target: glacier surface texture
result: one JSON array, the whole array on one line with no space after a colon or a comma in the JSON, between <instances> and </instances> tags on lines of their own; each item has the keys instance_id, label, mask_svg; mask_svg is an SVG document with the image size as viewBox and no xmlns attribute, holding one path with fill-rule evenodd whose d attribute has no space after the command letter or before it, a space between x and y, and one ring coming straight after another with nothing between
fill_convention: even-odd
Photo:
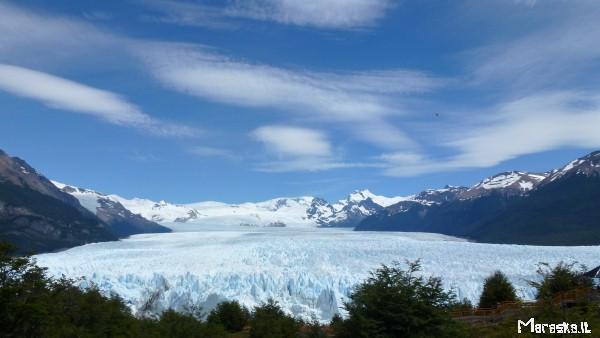
<instances>
[{"instance_id":1,"label":"glacier surface texture","mask_svg":"<svg viewBox=\"0 0 600 338\"><path fill-rule=\"evenodd\" d=\"M44 254L36 256L39 265L48 267L50 275L75 278L84 277L80 282L83 288L93 283L106 295L119 294L136 314L155 315L168 308L184 311L200 306L207 312L223 299L237 300L250 308L272 298L279 302L286 311L299 317L310 319L313 315L323 321L329 320L337 311L343 313L342 306L354 286L367 277L368 273L383 263L421 259L424 274L442 277L446 288L454 290L460 299L466 297L477 304L484 278L498 268L507 274L522 298L531 299L535 293L526 281L536 279L535 271L537 262L555 263L576 261L592 268L599 264L600 247L547 247L472 243L443 235L412 233L353 232L349 230L315 228L311 229L231 227L227 229L205 229L200 231L137 235L120 241L90 244L55 253Z\"/></svg>"}]
</instances>

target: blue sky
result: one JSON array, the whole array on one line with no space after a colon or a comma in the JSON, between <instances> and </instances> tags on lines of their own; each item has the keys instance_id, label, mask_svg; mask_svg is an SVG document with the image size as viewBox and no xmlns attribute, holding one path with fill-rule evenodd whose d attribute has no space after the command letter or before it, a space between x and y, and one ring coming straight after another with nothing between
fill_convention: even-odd
<instances>
[{"instance_id":1,"label":"blue sky","mask_svg":"<svg viewBox=\"0 0 600 338\"><path fill-rule=\"evenodd\" d=\"M335 201L355 189L367 188L381 195L403 195L446 185L470 185L482 178L506 170L545 171L600 147L600 78L596 75L600 69L600 5L594 1L444 1L342 0L165 1L161 0L99 1L54 1L28 0L0 2L0 148L27 161L51 179L129 197L143 197L183 203L204 200L235 202L261 200L279 196L315 195Z\"/></svg>"}]
</instances>

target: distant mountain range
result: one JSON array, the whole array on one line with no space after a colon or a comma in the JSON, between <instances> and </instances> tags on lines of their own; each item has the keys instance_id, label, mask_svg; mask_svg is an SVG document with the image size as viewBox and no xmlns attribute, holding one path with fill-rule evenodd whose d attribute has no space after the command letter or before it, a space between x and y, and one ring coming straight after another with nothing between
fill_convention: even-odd
<instances>
[{"instance_id":1,"label":"distant mountain range","mask_svg":"<svg viewBox=\"0 0 600 338\"><path fill-rule=\"evenodd\" d=\"M187 204L174 204L163 201L158 202L140 198L128 199L115 195L105 195L91 190L68 186L55 182L64 191L71 194L90 210L98 209L98 203L115 203L122 206L132 213L139 215L146 219L182 230L188 229L193 230L198 226L211 225L238 225L250 227L334 227L353 227L366 217L382 210L386 207L406 199L402 197L390 198L373 194L367 190L353 192L345 199L331 204L323 199L315 197L278 198L261 202L252 203L232 204L211 201Z\"/></svg>"},{"instance_id":2,"label":"distant mountain range","mask_svg":"<svg viewBox=\"0 0 600 338\"><path fill-rule=\"evenodd\" d=\"M347 198L332 203L317 197L278 198L262 202L235 204L208 202L180 204L136 198L130 199L48 180L20 159L11 157L0 151L0 238L14 242L24 251L47 251L97 241L104 241L139 233L166 232L173 228L180 230L195 230L204 226L234 225L254 227L353 227L358 230L434 232L463 237L482 242L553 245L577 245L600 244L600 152L595 152L571 162L562 168L544 173L531 173L519 171L506 172L487 178L471 187L447 186L441 189L430 189L417 194L403 197L387 197L376 195L367 190L355 190Z\"/></svg>"},{"instance_id":3,"label":"distant mountain range","mask_svg":"<svg viewBox=\"0 0 600 338\"><path fill-rule=\"evenodd\" d=\"M371 230L384 231L411 231L434 232L463 237L482 242L524 244L555 245L600 245L600 152L594 152L569 163L560 169L545 173L507 172L486 179L470 188L462 187L448 187L444 189L426 191L413 200L403 201L387 207L383 210L366 218L355 228L359 231Z\"/></svg>"},{"instance_id":4,"label":"distant mountain range","mask_svg":"<svg viewBox=\"0 0 600 338\"><path fill-rule=\"evenodd\" d=\"M5 240L14 244L20 253L52 251L93 242L115 240L119 237L137 233L170 231L169 229L131 213L121 206L114 204L100 204L97 209L83 207L78 199L70 194L68 189L62 190L21 159L9 156L0 149L0 240Z\"/></svg>"}]
</instances>

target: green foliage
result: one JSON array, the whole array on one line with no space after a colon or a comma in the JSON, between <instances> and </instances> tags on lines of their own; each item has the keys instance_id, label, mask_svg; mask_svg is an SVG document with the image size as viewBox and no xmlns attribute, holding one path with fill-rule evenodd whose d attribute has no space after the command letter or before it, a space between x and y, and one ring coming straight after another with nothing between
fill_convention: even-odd
<instances>
[{"instance_id":1,"label":"green foliage","mask_svg":"<svg viewBox=\"0 0 600 338\"><path fill-rule=\"evenodd\" d=\"M462 300L454 303L450 306L449 310L452 311L463 311L472 310L473 306L471 302L468 298L463 298Z\"/></svg>"},{"instance_id":2,"label":"green foliage","mask_svg":"<svg viewBox=\"0 0 600 338\"><path fill-rule=\"evenodd\" d=\"M170 311L163 313L159 320L140 319L133 316L122 300L116 297L106 298L95 288L83 290L75 286L74 281L66 279L52 279L46 276L45 269L38 267L30 257L15 257L10 255L12 248L8 245L0 243L0 337L149 337L192 337L215 338L226 337L226 333L220 324L203 323L191 315L181 314Z\"/></svg>"},{"instance_id":3,"label":"green foliage","mask_svg":"<svg viewBox=\"0 0 600 338\"><path fill-rule=\"evenodd\" d=\"M200 321L191 314L184 314L176 312L173 310L167 310L161 315L160 319L156 324L158 335L160 337L187 338L196 338L215 337L213 338L227 337L226 333L222 326L216 323L212 323L206 324Z\"/></svg>"},{"instance_id":4,"label":"green foliage","mask_svg":"<svg viewBox=\"0 0 600 338\"><path fill-rule=\"evenodd\" d=\"M500 271L496 271L485 280L482 293L480 297L479 304L479 308L491 308L496 307L498 303L509 301L516 301L517 297L513 286L505 275Z\"/></svg>"},{"instance_id":5,"label":"green foliage","mask_svg":"<svg viewBox=\"0 0 600 338\"><path fill-rule=\"evenodd\" d=\"M286 315L278 304L278 303L271 299L267 302L255 308L250 321L250 338L290 338L297 337L300 327L300 323L290 316Z\"/></svg>"},{"instance_id":6,"label":"green foliage","mask_svg":"<svg viewBox=\"0 0 600 338\"><path fill-rule=\"evenodd\" d=\"M421 267L419 261L408 263L408 269L404 270L397 264L390 266L384 265L370 275L372 276L357 287L350 297L350 301L344 305L349 314L349 318L343 322L343 326L335 323L336 337L371 338L414 337L447 337L460 335L460 329L458 324L449 317L449 310L455 302L452 294L444 291L440 278L416 276Z\"/></svg>"},{"instance_id":7,"label":"green foliage","mask_svg":"<svg viewBox=\"0 0 600 338\"><path fill-rule=\"evenodd\" d=\"M468 327L468 337L479 338L483 337L490 338L521 337L537 337L546 336L569 337L594 337L599 336L597 332L600 327L600 310L597 303L595 305L589 304L582 304L567 308L562 308L556 305L550 307L521 309L514 313L503 318L497 322L486 323L485 325L475 324ZM592 335L560 334L551 334L543 335L529 332L529 327L523 327L522 334L517 334L517 327L518 319L527 322L530 318L534 318L535 323L561 323L565 322L570 323L588 322L589 327L592 331Z\"/></svg>"},{"instance_id":8,"label":"green foliage","mask_svg":"<svg viewBox=\"0 0 600 338\"><path fill-rule=\"evenodd\" d=\"M575 268L575 263L567 263L561 262L552 268L546 263L539 263L537 271L541 278L541 282L531 281L528 283L537 289L536 299L543 299L552 298L561 293L580 288L588 288L592 286L592 282L590 278L583 276L584 272L583 266L579 272Z\"/></svg>"},{"instance_id":9,"label":"green foliage","mask_svg":"<svg viewBox=\"0 0 600 338\"><path fill-rule=\"evenodd\" d=\"M0 337L78 337L93 338L97 337L194 338L327 338L325 328L315 319L306 324L284 313L273 299L255 308L251 314L237 302L223 302L210 313L206 322L199 319L197 312L183 313L168 310L155 319L134 317L123 301L117 297L106 298L95 288L80 290L71 279L50 279L43 268L38 267L30 257L17 257L9 255L14 249L0 242ZM450 310L471 308L469 301L456 302L452 294L444 291L439 278L417 276L421 266L418 261L410 264L404 270L397 264L381 267L354 290L345 306L349 316L345 320L339 315L334 316L329 326L337 338L454 337L515 337L517 320L533 318L540 323L551 323L587 321L593 330L600 326L600 309L597 302L579 302L568 308L548 302L541 302L542 306L515 310L490 323L464 326L450 318ZM562 292L589 285L589 281L571 264L561 263L554 267L542 264L537 271L542 277L540 282L531 283L538 288L538 297L544 299ZM515 293L502 273L495 273L486 280L484 295L489 292L489 299L505 299ZM248 324L250 331L242 330Z\"/></svg>"},{"instance_id":10,"label":"green foliage","mask_svg":"<svg viewBox=\"0 0 600 338\"><path fill-rule=\"evenodd\" d=\"M324 331L322 326L316 318L314 318L309 322L307 323L305 327L306 329L301 336L303 337L301 338L326 338L327 336Z\"/></svg>"},{"instance_id":11,"label":"green foliage","mask_svg":"<svg viewBox=\"0 0 600 338\"><path fill-rule=\"evenodd\" d=\"M247 325L250 315L249 311L245 307L241 306L239 302L235 301L226 301L221 303L208 315L208 323L218 323L224 326L226 330L233 332L237 332L242 330Z\"/></svg>"}]
</instances>

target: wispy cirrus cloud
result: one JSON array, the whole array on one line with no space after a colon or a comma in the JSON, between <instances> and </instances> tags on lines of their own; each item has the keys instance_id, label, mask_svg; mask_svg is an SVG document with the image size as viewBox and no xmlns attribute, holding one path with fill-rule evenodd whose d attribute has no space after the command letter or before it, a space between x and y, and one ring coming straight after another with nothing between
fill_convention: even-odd
<instances>
[{"instance_id":1,"label":"wispy cirrus cloud","mask_svg":"<svg viewBox=\"0 0 600 338\"><path fill-rule=\"evenodd\" d=\"M470 168L482 168L495 166L505 161L531 154L569 147L580 148L600 148L600 133L596 130L600 122L600 94L587 92L567 91L555 91L530 95L501 104L496 108L490 109L489 117L478 121L477 125L445 134L443 145L454 154L443 158L428 157L420 153L400 152L387 153L376 158L386 166L384 173L391 176L412 176L427 173Z\"/></svg>"},{"instance_id":2,"label":"wispy cirrus cloud","mask_svg":"<svg viewBox=\"0 0 600 338\"><path fill-rule=\"evenodd\" d=\"M301 1L291 0L250 0L240 1L236 0L227 2L223 5L217 5L198 2L154 0L145 0L141 2L157 13L145 17L155 21L190 26L200 26L216 28L230 28L241 24L240 19L272 22L281 24L324 29L345 30L352 30L368 28L373 26L385 16L386 12L393 8L397 2L393 0L305 0Z\"/></svg>"},{"instance_id":3,"label":"wispy cirrus cloud","mask_svg":"<svg viewBox=\"0 0 600 338\"><path fill-rule=\"evenodd\" d=\"M245 1L235 0L233 6L227 9L228 14L252 19L273 21L285 24L335 29L353 29L371 27L384 16L386 12L394 6L395 1L389 0L306 0L302 1L288 0L257 0Z\"/></svg>"},{"instance_id":4,"label":"wispy cirrus cloud","mask_svg":"<svg viewBox=\"0 0 600 338\"><path fill-rule=\"evenodd\" d=\"M0 90L19 96L36 100L52 108L91 115L113 124L138 128L146 130L158 135L171 136L194 136L198 131L188 127L157 120L142 112L140 108L115 93L89 86L50 74L12 65L0 64Z\"/></svg>"},{"instance_id":5,"label":"wispy cirrus cloud","mask_svg":"<svg viewBox=\"0 0 600 338\"><path fill-rule=\"evenodd\" d=\"M401 115L406 112L401 101L409 96L431 91L442 86L446 81L421 72L397 69L381 71L349 72L317 72L306 70L281 68L235 60L196 46L155 44L139 50L141 56L145 61L148 70L161 82L168 87L186 94L213 101L245 107L256 107L273 108L283 112L289 112L312 119L341 123L359 139L381 146L394 148L403 147L412 147L414 144L408 135L401 130L386 122L386 116Z\"/></svg>"},{"instance_id":6,"label":"wispy cirrus cloud","mask_svg":"<svg viewBox=\"0 0 600 338\"><path fill-rule=\"evenodd\" d=\"M212 6L196 2L182 1L156 0L138 0L138 2L144 5L149 12L142 15L142 20L146 21L169 24L184 26L192 26L213 28L220 29L230 29L240 26L227 15L225 7Z\"/></svg>"},{"instance_id":7,"label":"wispy cirrus cloud","mask_svg":"<svg viewBox=\"0 0 600 338\"><path fill-rule=\"evenodd\" d=\"M189 152L197 156L202 157L208 157L219 158L228 160L233 161L237 161L241 159L241 157L233 152L231 150L217 147L203 146L196 146L189 148Z\"/></svg>"},{"instance_id":8,"label":"wispy cirrus cloud","mask_svg":"<svg viewBox=\"0 0 600 338\"><path fill-rule=\"evenodd\" d=\"M536 16L530 13L531 20L547 17L533 30L519 35L514 38L482 46L467 53L470 75L476 85L499 85L506 89L513 89L520 92L542 90L549 87L556 89L562 86L571 86L581 84L580 77L584 74L600 64L600 44L597 43L600 38L600 8L596 3L588 1L572 2L544 2L524 1L537 7L531 12L540 14Z\"/></svg>"},{"instance_id":9,"label":"wispy cirrus cloud","mask_svg":"<svg viewBox=\"0 0 600 338\"><path fill-rule=\"evenodd\" d=\"M313 129L299 127L280 125L267 125L255 129L250 135L264 145L268 152L275 156L276 160L265 161L258 164L257 169L261 171L272 172L311 171L319 171L343 168L371 166L369 164L357 163L351 163L341 160L334 150L327 136L324 132Z\"/></svg>"},{"instance_id":10,"label":"wispy cirrus cloud","mask_svg":"<svg viewBox=\"0 0 600 338\"><path fill-rule=\"evenodd\" d=\"M450 123L442 118L429 130L411 129L410 118L420 113L432 115L429 111L415 109L406 102L424 94L431 98L441 87L469 91L472 87L423 72L405 69L376 69L364 71L315 71L308 68L259 63L229 56L224 52L197 45L145 41L110 32L80 20L21 9L4 3L0 3L0 62L20 65L22 74L36 74L29 83L43 80L30 88L22 82L26 77L12 75L11 80L2 84L4 91L36 100L52 107L93 115L111 123L145 129L160 134L186 134L186 128L165 125L116 93L49 75L52 71L34 73L38 65L47 62L52 69L58 69L76 59L94 66L119 67L122 63L100 60L100 51L123 58L131 65L143 61L141 69L166 87L201 100L242 108L239 114L280 114L277 119L282 125L319 126L321 138L321 154L298 153L312 148L308 146L294 154L279 141L279 153L274 142L252 138L270 149L270 157L258 164L259 169L270 171L299 171L357 167L382 168L386 175L402 176L469 168L489 167L520 156L567 147L593 147L600 146L591 126L598 124L598 81L585 72L600 69L598 9L592 2L579 2L538 24L535 28L476 49L465 57L467 67L458 76L487 94L492 87L495 98L487 102L485 107L467 99L456 119L470 123ZM335 8L337 2L314 2L257 1L228 3L234 7L205 8L189 2L173 2L191 14L180 24L193 24L203 10L207 21L215 19L228 23L232 16L279 22L292 25L354 29L372 25L382 18L391 2L384 1L383 11L357 19L327 18L327 10L315 14L307 7L291 11L292 6L316 6L310 8ZM334 145L342 143L342 139L375 146L359 154L349 147L342 157ZM228 159L231 154L218 147L197 147L195 155ZM433 98L444 116L453 109L443 96ZM522 6L518 8L533 11L544 10L548 3L538 2L533 9ZM182 19L175 9L170 19L176 21ZM441 148L448 151L434 153L433 148ZM354 7L367 2L357 1Z\"/></svg>"},{"instance_id":11,"label":"wispy cirrus cloud","mask_svg":"<svg viewBox=\"0 0 600 338\"><path fill-rule=\"evenodd\" d=\"M25 9L6 2L0 2L0 62L9 63L52 65L58 63L80 63L91 60L97 60L101 54L106 60L113 59L117 55L123 55L123 47L129 44L128 39L112 34L84 21L58 15L47 15L46 13Z\"/></svg>"}]
</instances>

